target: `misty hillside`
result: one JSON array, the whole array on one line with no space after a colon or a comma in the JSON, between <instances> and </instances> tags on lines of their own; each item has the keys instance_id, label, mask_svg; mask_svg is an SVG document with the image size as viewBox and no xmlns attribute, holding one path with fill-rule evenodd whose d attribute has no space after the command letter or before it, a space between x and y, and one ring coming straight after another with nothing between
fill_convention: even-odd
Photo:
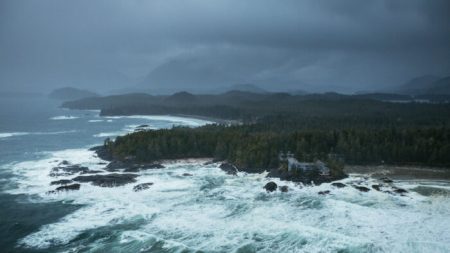
<instances>
[{"instance_id":1,"label":"misty hillside","mask_svg":"<svg viewBox=\"0 0 450 253\"><path fill-rule=\"evenodd\" d=\"M450 95L450 77L446 77L442 78L436 76L428 75L418 77L411 80L400 86L396 91L399 93L409 95L431 95L429 94L436 95Z\"/></svg>"},{"instance_id":2,"label":"misty hillside","mask_svg":"<svg viewBox=\"0 0 450 253\"><path fill-rule=\"evenodd\" d=\"M377 124L408 124L413 121L420 125L426 122L441 122L445 119L450 119L450 109L448 103L416 103L411 100L407 100L409 96L393 94L383 94L379 93L360 95L345 95L337 93L312 94L304 95L292 95L288 93L270 93L264 94L236 91L232 91L217 95L196 95L185 92L176 93L170 96L153 96L146 94L131 94L94 98L87 98L75 101L65 102L62 107L73 109L96 109L101 110L101 115L107 116L126 115L192 115L250 122L272 115L288 115L293 118L300 118L309 122L321 122L318 127L330 120L334 122L344 122L343 124L355 123L362 120L370 125ZM384 102L390 99L403 103Z\"/></svg>"},{"instance_id":3,"label":"misty hillside","mask_svg":"<svg viewBox=\"0 0 450 253\"><path fill-rule=\"evenodd\" d=\"M91 97L96 97L100 96L96 93L86 90L79 89L71 87L63 87L65 88L61 88L53 90L49 95L50 98L55 99L67 101L70 100L74 100Z\"/></svg>"},{"instance_id":4,"label":"misty hillside","mask_svg":"<svg viewBox=\"0 0 450 253\"><path fill-rule=\"evenodd\" d=\"M247 83L249 84L238 84L232 85L228 87L223 87L218 89L213 93L224 93L230 91L239 91L255 93L268 93L268 91L253 84Z\"/></svg>"},{"instance_id":5,"label":"misty hillside","mask_svg":"<svg viewBox=\"0 0 450 253\"><path fill-rule=\"evenodd\" d=\"M195 103L197 98L196 97L196 96L188 92L179 92L165 98L165 100L166 102L176 104L186 104Z\"/></svg>"}]
</instances>

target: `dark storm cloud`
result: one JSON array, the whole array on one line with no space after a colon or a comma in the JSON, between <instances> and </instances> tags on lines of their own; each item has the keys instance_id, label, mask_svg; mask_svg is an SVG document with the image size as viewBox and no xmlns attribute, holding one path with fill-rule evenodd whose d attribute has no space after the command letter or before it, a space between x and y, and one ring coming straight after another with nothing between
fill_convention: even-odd
<instances>
[{"instance_id":1,"label":"dark storm cloud","mask_svg":"<svg viewBox=\"0 0 450 253\"><path fill-rule=\"evenodd\" d=\"M211 1L207 0L175 1L168 0L152 1L135 0L121 1L1 1L0 8L0 84L3 89L32 87L46 89L59 86L69 85L104 90L140 85L151 88L172 87L199 90L246 82L252 82L271 89L302 89L319 90L336 89L341 91L368 90L398 84L409 78L425 74L447 75L450 68L450 2L435 0L362 1L356 0L334 1L317 0L303 1Z\"/></svg>"}]
</instances>

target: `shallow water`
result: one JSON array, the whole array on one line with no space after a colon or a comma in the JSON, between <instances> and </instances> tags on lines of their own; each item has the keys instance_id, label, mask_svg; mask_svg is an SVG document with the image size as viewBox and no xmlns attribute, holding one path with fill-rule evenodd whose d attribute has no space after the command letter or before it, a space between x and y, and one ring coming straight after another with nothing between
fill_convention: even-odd
<instances>
[{"instance_id":1,"label":"shallow water","mask_svg":"<svg viewBox=\"0 0 450 253\"><path fill-rule=\"evenodd\" d=\"M79 191L45 194L56 187L49 184L54 179L49 176L50 169L63 160L87 166L92 170L102 169L101 161L88 147L102 142L104 137L129 132L142 123L156 129L181 124L195 126L207 123L199 120L165 117L124 117L103 118L97 116L98 112L63 111L51 104L34 114L36 118L30 128L22 127L13 128L13 122L0 125L0 133L30 133L0 138L1 155L1 176L2 188L0 213L2 230L1 244L7 251L78 252L450 252L450 198L445 192L450 188L449 182L425 181L396 181L397 185L410 191L404 196L392 195L375 191L364 193L350 187L338 189L326 184L313 187L303 187L294 183L275 181L280 185L289 185L289 193L266 193L262 187L268 180L264 174L250 174L240 173L236 176L227 175L218 168L218 164L204 165L202 161L170 163L163 169L141 171L136 183L114 188L103 188L83 183ZM353 175L343 183L357 182L370 187L372 180L364 180L358 175ZM154 182L148 190L135 192L131 189L138 183ZM331 190L330 195L321 196L318 191ZM441 191L426 191L422 187L437 189ZM58 134L34 134L58 132ZM193 176L181 176L188 172Z\"/></svg>"}]
</instances>

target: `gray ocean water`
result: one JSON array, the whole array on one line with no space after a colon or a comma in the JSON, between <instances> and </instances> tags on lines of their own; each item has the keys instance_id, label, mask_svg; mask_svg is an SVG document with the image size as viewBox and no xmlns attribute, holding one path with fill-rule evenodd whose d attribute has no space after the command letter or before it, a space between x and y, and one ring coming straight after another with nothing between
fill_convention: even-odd
<instances>
[{"instance_id":1,"label":"gray ocean water","mask_svg":"<svg viewBox=\"0 0 450 253\"><path fill-rule=\"evenodd\" d=\"M98 170L102 169L101 160L88 148L102 143L104 139L131 132L139 125L146 124L150 129L169 128L175 125L198 126L209 122L201 120L166 116L99 117L97 111L71 111L58 108L58 103L44 98L10 99L1 98L0 106L0 252L7 252L450 252L450 183L440 181L399 181L394 183L410 191L406 196L392 195L374 191L363 193L351 187L336 189L327 184L310 187L275 180L279 185L289 185L289 193L267 193L261 188L268 180L264 174L250 174L240 173L236 176L227 175L219 169L217 164L205 165L200 161L186 161L167 163L165 169L141 171L137 182L120 187L104 188L83 183L79 191L45 194L56 187L49 184L55 179L49 176L50 169L64 160ZM138 192L132 190L134 185L147 182L154 183L150 189ZM358 175L353 175L344 182L361 180ZM317 195L322 190L331 190L328 196ZM193 176L186 177L182 174L189 173Z\"/></svg>"}]
</instances>

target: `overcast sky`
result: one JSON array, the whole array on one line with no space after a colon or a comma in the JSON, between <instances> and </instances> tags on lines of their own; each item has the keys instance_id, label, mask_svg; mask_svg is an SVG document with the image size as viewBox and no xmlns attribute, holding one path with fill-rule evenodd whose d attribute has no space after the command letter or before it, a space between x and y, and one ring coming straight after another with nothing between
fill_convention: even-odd
<instances>
[{"instance_id":1,"label":"overcast sky","mask_svg":"<svg viewBox=\"0 0 450 253\"><path fill-rule=\"evenodd\" d=\"M369 1L353 0L328 1L318 0L303 1L297 0L227 0L146 0L101 1L91 0L42 0L36 1L0 0L0 90L29 89L47 91L55 87L70 86L106 91L129 87L133 88L210 90L239 83L252 83L268 89L297 89L321 91L332 90L347 92L363 90L375 90L400 84L414 77L429 74L444 76L450 74L450 0L373 0Z\"/></svg>"}]
</instances>

